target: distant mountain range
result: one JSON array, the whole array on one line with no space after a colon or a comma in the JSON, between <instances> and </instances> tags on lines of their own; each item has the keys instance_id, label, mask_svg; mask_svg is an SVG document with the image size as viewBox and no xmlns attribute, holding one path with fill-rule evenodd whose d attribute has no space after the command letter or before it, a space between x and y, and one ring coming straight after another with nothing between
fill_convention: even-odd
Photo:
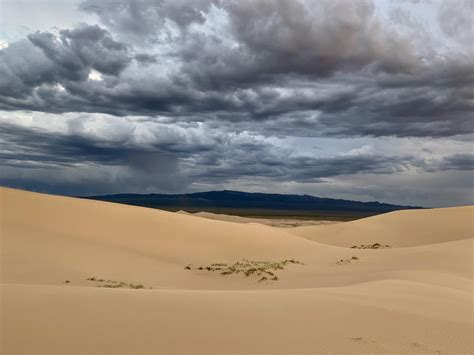
<instances>
[{"instance_id":1,"label":"distant mountain range","mask_svg":"<svg viewBox=\"0 0 474 355\"><path fill-rule=\"evenodd\" d=\"M285 214L280 212L293 210L293 214L299 211L306 215L310 212L342 212L375 214L404 209L418 209L422 207L396 205L377 202L364 202L339 199L323 198L307 195L297 195L254 193L224 190L183 194L122 194L95 196L89 196L84 198L140 206L170 210L203 211L215 212L221 210L269 210L276 211L276 214Z\"/></svg>"}]
</instances>

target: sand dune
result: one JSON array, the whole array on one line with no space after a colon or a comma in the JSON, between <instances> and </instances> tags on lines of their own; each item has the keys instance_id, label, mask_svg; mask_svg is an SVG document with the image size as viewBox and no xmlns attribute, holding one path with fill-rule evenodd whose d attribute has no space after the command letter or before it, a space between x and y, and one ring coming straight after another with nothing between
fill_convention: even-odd
<instances>
[{"instance_id":1,"label":"sand dune","mask_svg":"<svg viewBox=\"0 0 474 355\"><path fill-rule=\"evenodd\" d=\"M291 233L304 238L326 244L349 247L354 245L380 243L388 244L394 247L400 247L422 245L446 242L474 237L474 206L419 210L413 210L397 211L345 223L340 223L325 227L313 226L307 226L292 228Z\"/></svg>"},{"instance_id":2,"label":"sand dune","mask_svg":"<svg viewBox=\"0 0 474 355\"><path fill-rule=\"evenodd\" d=\"M1 280L1 353L97 354L224 353L472 353L474 331L473 310L473 258L472 207L418 211L403 211L340 224L283 229L255 224L239 224L143 208L101 202L38 194L2 188L0 192ZM223 276L218 272L197 269L216 263L232 264L242 259L277 261L292 259L305 264L287 262L283 270L274 270L279 280L259 282L258 276L238 274ZM346 246L373 242L387 243L399 248L372 250L351 249ZM126 283L123 288L96 287L108 283L86 280L91 277ZM146 289L129 289L129 284L141 284Z\"/></svg>"}]
</instances>

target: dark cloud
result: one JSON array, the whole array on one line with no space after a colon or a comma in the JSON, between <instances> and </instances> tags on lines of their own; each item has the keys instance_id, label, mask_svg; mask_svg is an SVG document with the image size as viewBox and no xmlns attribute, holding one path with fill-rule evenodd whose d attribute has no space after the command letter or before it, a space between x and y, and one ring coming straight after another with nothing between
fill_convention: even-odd
<instances>
[{"instance_id":1,"label":"dark cloud","mask_svg":"<svg viewBox=\"0 0 474 355\"><path fill-rule=\"evenodd\" d=\"M166 132L150 132L155 133L151 142L142 145L133 141L132 136L133 131L110 138L95 136L85 131L81 131L69 133L54 133L36 128L28 128L13 124L2 123L0 130L0 146L2 150L0 157L3 166L16 165L20 162L22 166L26 167L30 164L34 167L41 165L47 166L62 165L73 166L78 163L118 166L130 166L142 170L148 169L151 161L147 158L140 158L140 156L149 157L172 155L177 154L182 157L211 150L212 145L197 141L189 136L180 136L171 129Z\"/></svg>"},{"instance_id":2,"label":"dark cloud","mask_svg":"<svg viewBox=\"0 0 474 355\"><path fill-rule=\"evenodd\" d=\"M76 133L54 133L39 129L22 127L14 124L1 124L0 129L0 162L2 169L0 176L0 184L15 187L66 194L75 194L102 193L129 190L163 189L169 191L180 189L190 181L180 176L177 151L184 157L189 153L190 145L186 142L177 150L174 143L163 142L142 146L132 143L129 135L118 136L114 139ZM191 151L199 151L206 148L194 144Z\"/></svg>"},{"instance_id":3,"label":"dark cloud","mask_svg":"<svg viewBox=\"0 0 474 355\"><path fill-rule=\"evenodd\" d=\"M100 19L102 23L124 38L132 41L140 45L159 42L162 38L162 34L166 21L172 21L181 30L185 31L188 26L194 23L204 23L206 19L204 12L208 11L212 1L208 0L138 0L134 1L118 0L104 0L99 2L91 0L85 0L79 6L80 10L97 15Z\"/></svg>"},{"instance_id":4,"label":"dark cloud","mask_svg":"<svg viewBox=\"0 0 474 355\"><path fill-rule=\"evenodd\" d=\"M474 154L456 154L451 156L445 157L440 163L438 169L441 170L458 170L474 171Z\"/></svg>"},{"instance_id":5,"label":"dark cloud","mask_svg":"<svg viewBox=\"0 0 474 355\"><path fill-rule=\"evenodd\" d=\"M91 69L97 70L99 72L104 74L117 76L131 61L129 55L127 46L123 43L114 41L108 32L96 25L81 24L76 28L72 30L61 30L58 37L48 32L37 32L28 36L28 39L37 47L41 49L48 59L49 59L62 71L60 75L70 80L85 80Z\"/></svg>"},{"instance_id":6,"label":"dark cloud","mask_svg":"<svg viewBox=\"0 0 474 355\"><path fill-rule=\"evenodd\" d=\"M44 54L40 49L36 47L28 40L24 39L10 44L7 50L0 50L0 86L1 102L3 103L10 98L17 100L26 99L30 101L33 90L40 85L47 83L54 83L56 79L54 65Z\"/></svg>"},{"instance_id":7,"label":"dark cloud","mask_svg":"<svg viewBox=\"0 0 474 355\"><path fill-rule=\"evenodd\" d=\"M80 111L74 106L74 102L85 101L86 97L75 97L73 92L66 91L65 87L74 87L75 83L86 86L85 82L92 70L108 76L118 76L131 61L128 45L113 40L108 32L96 25L92 26L83 24L72 30L60 30L58 37L49 32L37 32L29 35L27 39L12 43L5 49L0 51L0 107L6 109L15 109L20 108L41 111L49 111L43 107L48 106L52 109L67 111L71 110Z\"/></svg>"},{"instance_id":8,"label":"dark cloud","mask_svg":"<svg viewBox=\"0 0 474 355\"><path fill-rule=\"evenodd\" d=\"M456 154L441 154L436 150L408 151L395 155L368 153L353 155L344 153L345 149L321 156L280 146L269 138L297 137L300 142L307 137L357 139L431 138L435 141L473 134L472 114L474 107L474 67L472 47L472 2L463 0L437 3L428 25L419 20L419 10L428 4L410 2L382 5L369 0L285 0L279 1L223 0L84 0L78 9L96 17L100 24L79 24L74 27L32 33L0 50L0 109L14 115L15 111L34 111L53 114L81 114L91 117L101 113L113 116L106 134L98 135L85 129L82 119L67 120L66 128L57 132L23 127L13 123L0 126L1 165L0 183L66 193L101 193L119 191L180 191L194 183L217 185L242 179L272 182L317 183L350 176L403 174L413 168L421 174L473 170L472 155L455 150ZM131 117L135 123L129 127L121 125ZM408 4L419 9L410 13Z\"/></svg>"},{"instance_id":9,"label":"dark cloud","mask_svg":"<svg viewBox=\"0 0 474 355\"><path fill-rule=\"evenodd\" d=\"M282 80L290 74L314 79L329 76L337 72L347 72L356 71L371 65L374 71L386 71L392 73L409 73L419 66L419 62L409 41L400 38L381 27L375 16L373 4L369 1L246 1L225 1L216 5L224 10L229 22L229 34L235 43L230 47L221 37L214 35L205 36L199 35L187 36L181 52L184 62L183 68L194 80L211 87L234 85L240 87L254 85L259 82L272 82Z\"/></svg>"},{"instance_id":10,"label":"dark cloud","mask_svg":"<svg viewBox=\"0 0 474 355\"><path fill-rule=\"evenodd\" d=\"M383 25L370 1L224 1L174 2L162 0L115 1L85 2L80 6L83 10L97 14L106 27L131 43L127 44L113 39L108 31L100 27L83 24L74 29L61 30L57 36L48 32L39 32L28 36L30 43L23 41L13 43L0 54L0 71L5 74L0 82L0 108L8 110L24 109L58 113L63 112L98 112L116 115L158 115L180 120L246 122L248 126L278 129L277 122L286 122L279 127L284 135L383 136L421 136L442 137L474 132L468 116L473 109L472 90L474 79L474 66L469 53L456 52L424 58L420 57L412 40ZM104 74L103 81L86 80L92 69ZM142 44L137 37L148 43L146 53L137 50ZM208 30L191 30L193 25L205 26ZM139 65L132 65L132 57Z\"/></svg>"},{"instance_id":11,"label":"dark cloud","mask_svg":"<svg viewBox=\"0 0 474 355\"><path fill-rule=\"evenodd\" d=\"M220 183L246 177L265 178L275 181L320 182L325 178L362 173L387 174L403 171L414 158L376 155L337 156L320 158L307 156L295 156L286 150L262 141L243 137L233 139L223 133L207 137L205 143L202 137L198 139L190 133L184 136L172 131L165 132L150 130L153 139L145 143L138 143L128 131L108 139L87 132L75 121L70 133L55 133L33 128L27 128L12 124L4 124L0 128L1 165L6 169L0 179L0 184L11 184L6 173L15 167L31 172L27 176L34 177L39 171L44 174L48 169L61 186L66 186L69 178L72 191L77 191L82 175L78 174L77 180L72 177L61 180L59 172L81 168L116 171L113 178L133 177L138 181L146 181L149 187L162 188L164 179L181 180L181 184L215 182ZM103 176L97 176L98 189L91 181L84 187L87 191L102 192ZM109 185L109 192L119 192L122 184ZM32 178L31 185L36 187L36 181ZM28 179L24 178L21 183L28 184Z\"/></svg>"},{"instance_id":12,"label":"dark cloud","mask_svg":"<svg viewBox=\"0 0 474 355\"><path fill-rule=\"evenodd\" d=\"M155 55L152 55L144 53L140 53L136 55L135 55L134 59L141 64L144 65L154 64L158 62L158 60Z\"/></svg>"},{"instance_id":13,"label":"dark cloud","mask_svg":"<svg viewBox=\"0 0 474 355\"><path fill-rule=\"evenodd\" d=\"M205 157L207 162L205 170L194 175L197 179L208 183L229 181L243 177L251 178L256 177L264 177L278 182L289 181L305 183L310 182L323 182L325 178L364 173L377 174L388 174L403 171L404 167L409 164L412 158L408 157L373 156L369 155L355 156L340 156L325 158L303 157L289 157L282 159L281 155L264 150L263 152L248 151L241 155L235 155L230 159L214 159L209 162L209 157Z\"/></svg>"}]
</instances>

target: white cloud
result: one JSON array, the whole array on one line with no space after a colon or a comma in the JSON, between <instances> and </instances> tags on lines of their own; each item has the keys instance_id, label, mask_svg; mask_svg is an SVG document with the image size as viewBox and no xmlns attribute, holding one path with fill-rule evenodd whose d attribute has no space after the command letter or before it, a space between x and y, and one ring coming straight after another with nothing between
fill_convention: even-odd
<instances>
[{"instance_id":1,"label":"white cloud","mask_svg":"<svg viewBox=\"0 0 474 355\"><path fill-rule=\"evenodd\" d=\"M91 70L90 75L89 73L88 79L94 81L103 81L102 74L95 70Z\"/></svg>"}]
</instances>

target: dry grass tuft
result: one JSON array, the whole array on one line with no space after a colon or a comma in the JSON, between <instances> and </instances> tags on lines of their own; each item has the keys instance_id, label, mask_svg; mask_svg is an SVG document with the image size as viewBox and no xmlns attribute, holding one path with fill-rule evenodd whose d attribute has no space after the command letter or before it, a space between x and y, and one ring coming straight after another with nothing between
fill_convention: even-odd
<instances>
[{"instance_id":1,"label":"dry grass tuft","mask_svg":"<svg viewBox=\"0 0 474 355\"><path fill-rule=\"evenodd\" d=\"M108 280L93 277L85 279L88 281L91 281L101 283L96 287L111 288L120 288L139 289L143 289L146 287L145 286L141 284L127 283L122 281Z\"/></svg>"},{"instance_id":2,"label":"dry grass tuft","mask_svg":"<svg viewBox=\"0 0 474 355\"><path fill-rule=\"evenodd\" d=\"M336 264L341 265L350 264L352 261L359 260L359 257L355 256L350 257L352 258L346 259L340 259L340 260L336 262Z\"/></svg>"},{"instance_id":3,"label":"dry grass tuft","mask_svg":"<svg viewBox=\"0 0 474 355\"><path fill-rule=\"evenodd\" d=\"M256 276L260 278L258 282L269 281L275 281L279 280L274 271L283 270L289 264L294 264L305 265L301 262L294 259L288 259L280 261L254 261L246 259L243 259L232 264L222 263L214 263L207 266L201 266L194 268L196 270L219 271L221 276L225 276L233 274L238 274L242 273L246 277ZM187 270L192 270L193 268L191 264L189 264L184 268Z\"/></svg>"},{"instance_id":4,"label":"dry grass tuft","mask_svg":"<svg viewBox=\"0 0 474 355\"><path fill-rule=\"evenodd\" d=\"M376 243L372 244L367 244L355 245L350 248L357 249L382 249L391 248L391 246L387 245L383 245L379 243Z\"/></svg>"}]
</instances>

